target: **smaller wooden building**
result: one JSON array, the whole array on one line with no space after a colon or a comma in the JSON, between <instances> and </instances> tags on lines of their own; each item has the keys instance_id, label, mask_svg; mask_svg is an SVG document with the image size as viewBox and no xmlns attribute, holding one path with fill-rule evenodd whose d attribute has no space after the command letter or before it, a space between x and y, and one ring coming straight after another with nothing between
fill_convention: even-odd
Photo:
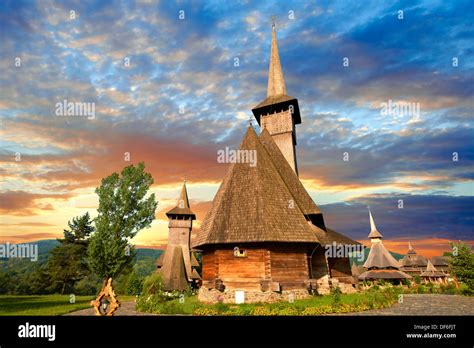
<instances>
[{"instance_id":1,"label":"smaller wooden building","mask_svg":"<svg viewBox=\"0 0 474 348\"><path fill-rule=\"evenodd\" d=\"M420 275L425 269L428 263L428 259L422 255L417 254L417 253L412 246L410 242L408 244L408 250L406 255L400 261L400 269L404 272L413 276Z\"/></svg>"},{"instance_id":2,"label":"smaller wooden building","mask_svg":"<svg viewBox=\"0 0 474 348\"><path fill-rule=\"evenodd\" d=\"M447 282L447 276L444 272L437 270L435 266L430 262L429 260L425 271L422 272L420 276L425 283L438 283L443 284Z\"/></svg>"},{"instance_id":3,"label":"smaller wooden building","mask_svg":"<svg viewBox=\"0 0 474 348\"><path fill-rule=\"evenodd\" d=\"M392 281L400 281L403 279L409 279L413 277L399 270L399 263L386 249L382 242L383 236L377 229L370 210L369 211L369 215L371 230L368 237L371 239L371 248L368 256L363 266L367 270L359 276L359 280L380 280L380 279Z\"/></svg>"}]
</instances>

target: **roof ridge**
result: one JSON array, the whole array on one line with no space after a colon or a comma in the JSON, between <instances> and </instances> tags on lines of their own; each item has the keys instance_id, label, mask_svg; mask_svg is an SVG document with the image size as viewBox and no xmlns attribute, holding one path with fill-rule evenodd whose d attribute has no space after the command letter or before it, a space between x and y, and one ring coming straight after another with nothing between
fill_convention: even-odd
<instances>
[{"instance_id":1,"label":"roof ridge","mask_svg":"<svg viewBox=\"0 0 474 348\"><path fill-rule=\"evenodd\" d=\"M282 154L281 151L266 128L264 128L259 137L260 141L267 152L279 175L300 209L304 215L317 214L322 214L319 208L307 191L305 187ZM307 196L308 203L314 205L315 211L309 211L311 210L309 206L307 208L303 207L303 196ZM283 174L294 176L293 182L297 185L293 188L290 187L290 180L286 180ZM267 147L270 147L271 149L278 158L279 164L277 160ZM302 197L294 196L301 193ZM282 168L276 164L278 164L287 168ZM286 173L282 173L282 171L286 171Z\"/></svg>"}]
</instances>

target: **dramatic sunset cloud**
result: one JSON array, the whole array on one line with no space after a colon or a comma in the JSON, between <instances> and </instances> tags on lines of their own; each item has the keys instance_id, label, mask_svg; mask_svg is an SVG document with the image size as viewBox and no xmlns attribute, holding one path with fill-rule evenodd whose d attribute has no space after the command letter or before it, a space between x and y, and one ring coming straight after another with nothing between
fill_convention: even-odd
<instances>
[{"instance_id":1,"label":"dramatic sunset cloud","mask_svg":"<svg viewBox=\"0 0 474 348\"><path fill-rule=\"evenodd\" d=\"M3 1L0 5L0 241L20 242L60 237L72 217L89 212L94 218L98 202L94 191L103 177L142 160L155 180L152 189L160 202L151 227L140 232L133 242L144 247L161 247L167 243L167 211L175 205L183 182L186 178L192 208L197 215L196 233L229 166L217 162L218 149L238 147L252 117L251 108L265 98L271 36L271 15L276 14L278 45L288 94L298 98L303 122L296 127L298 164L301 180L323 212L327 225L365 244L369 230L367 207L371 209L388 248L404 254L408 240L419 252L431 256L449 250L449 241L463 240L473 244L474 170L474 67L473 52L474 26L466 14L474 11L473 1L362 1L226 2L220 1L43 1ZM56 104L65 102L93 103L96 115L59 116ZM383 113L383 104L403 102L417 106L412 113Z\"/></svg>"}]
</instances>

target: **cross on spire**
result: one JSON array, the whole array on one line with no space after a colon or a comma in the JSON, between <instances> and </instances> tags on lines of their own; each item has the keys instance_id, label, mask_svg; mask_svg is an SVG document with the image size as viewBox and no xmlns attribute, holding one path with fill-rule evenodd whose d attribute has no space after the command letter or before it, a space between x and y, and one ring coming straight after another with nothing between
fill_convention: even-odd
<instances>
[{"instance_id":1,"label":"cross on spire","mask_svg":"<svg viewBox=\"0 0 474 348\"><path fill-rule=\"evenodd\" d=\"M275 29L275 26L276 16L274 15L271 16L272 24L272 29Z\"/></svg>"}]
</instances>

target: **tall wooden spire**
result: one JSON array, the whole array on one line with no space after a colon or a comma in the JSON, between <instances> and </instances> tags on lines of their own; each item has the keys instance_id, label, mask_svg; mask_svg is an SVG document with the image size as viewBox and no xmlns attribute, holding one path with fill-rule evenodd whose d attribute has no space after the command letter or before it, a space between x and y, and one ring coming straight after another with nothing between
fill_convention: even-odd
<instances>
[{"instance_id":1,"label":"tall wooden spire","mask_svg":"<svg viewBox=\"0 0 474 348\"><path fill-rule=\"evenodd\" d=\"M380 242L383 237L382 235L377 229L372 215L370 209L369 210L369 214L370 224L371 230L368 236L369 239L370 237L371 242L374 243Z\"/></svg>"},{"instance_id":2,"label":"tall wooden spire","mask_svg":"<svg viewBox=\"0 0 474 348\"><path fill-rule=\"evenodd\" d=\"M268 86L267 93L267 97L282 95L286 95L286 91L280 59L278 51L277 41L276 36L276 31L275 22L272 25L272 38L270 59L269 68Z\"/></svg>"},{"instance_id":3,"label":"tall wooden spire","mask_svg":"<svg viewBox=\"0 0 474 348\"><path fill-rule=\"evenodd\" d=\"M252 111L262 131L266 129L270 134L294 172L298 175L296 152L296 132L295 125L300 124L301 120L300 112L297 99L286 94L286 90L277 44L275 23L272 24L272 38L270 56L267 96L262 102L252 109Z\"/></svg>"}]
</instances>

